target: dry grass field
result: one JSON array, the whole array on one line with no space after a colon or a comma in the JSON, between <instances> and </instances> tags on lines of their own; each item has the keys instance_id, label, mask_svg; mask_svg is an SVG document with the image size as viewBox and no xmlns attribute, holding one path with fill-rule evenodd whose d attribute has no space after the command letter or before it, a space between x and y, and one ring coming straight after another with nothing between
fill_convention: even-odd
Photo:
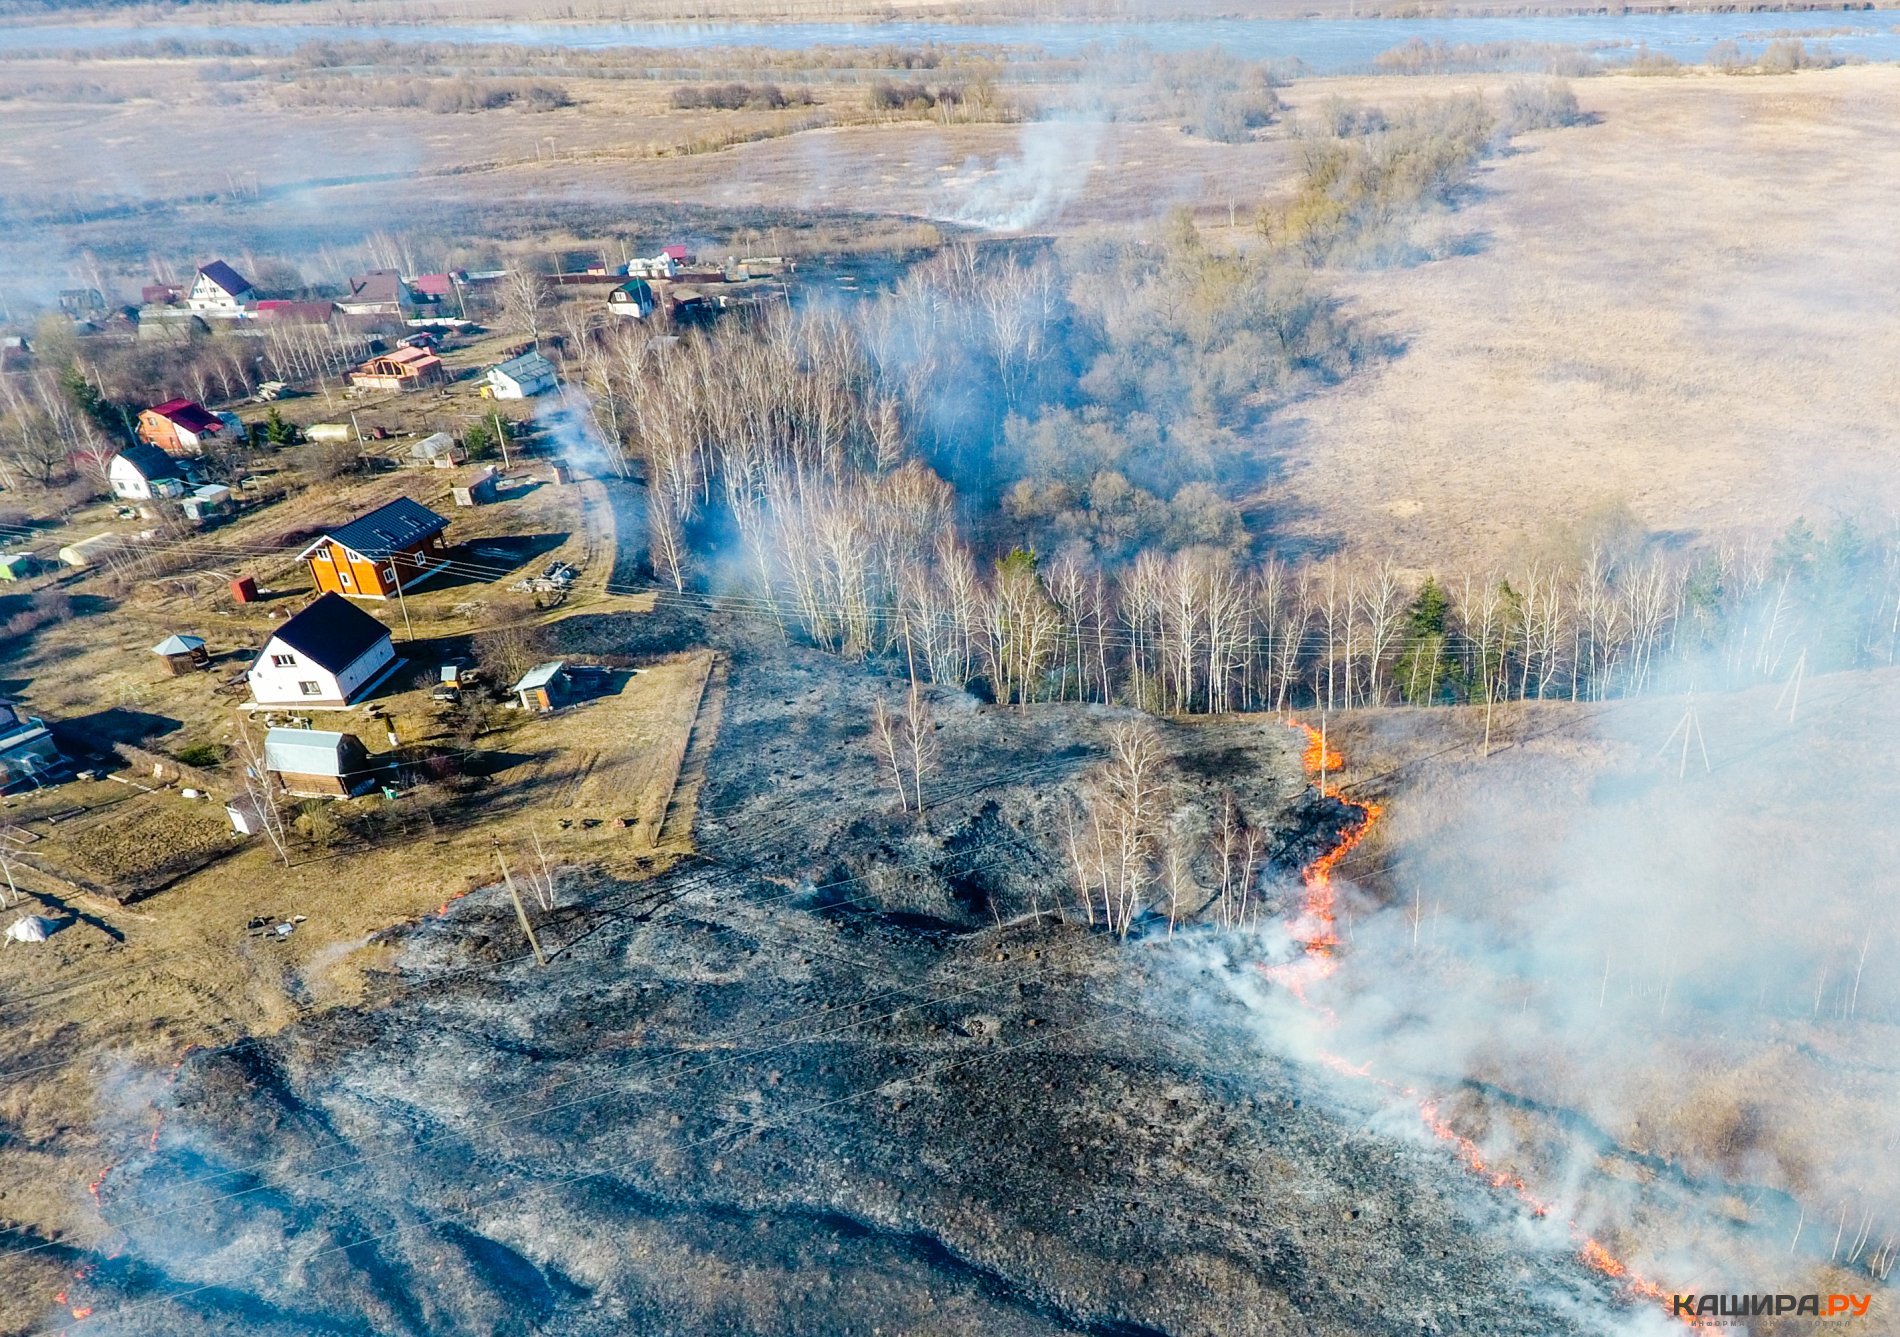
<instances>
[{"instance_id":1,"label":"dry grass field","mask_svg":"<svg viewBox=\"0 0 1900 1337\"><path fill-rule=\"evenodd\" d=\"M1900 150L1890 130L1900 112L1900 68L1864 67L1768 78L1595 78L1574 85L1596 125L1530 134L1480 173L1478 198L1443 224L1471 238L1477 252L1401 271L1339 276L1354 312L1404 343L1400 357L1299 408L1278 435L1287 471L1276 499L1304 538L1390 554L1407 564L1448 568L1524 559L1596 503L1620 499L1653 531L1699 536L1765 528L1900 505L1890 425L1899 420L1900 256L1889 240L1900 211ZM1390 83L1341 81L1295 88L1300 101L1332 92L1378 101ZM1440 81L1444 92L1480 81Z\"/></svg>"}]
</instances>

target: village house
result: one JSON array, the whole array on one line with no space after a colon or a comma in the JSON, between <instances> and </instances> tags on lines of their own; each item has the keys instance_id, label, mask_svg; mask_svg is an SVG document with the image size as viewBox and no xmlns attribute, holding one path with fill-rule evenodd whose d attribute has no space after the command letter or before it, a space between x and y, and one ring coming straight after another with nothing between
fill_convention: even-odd
<instances>
[{"instance_id":1,"label":"village house","mask_svg":"<svg viewBox=\"0 0 1900 1337\"><path fill-rule=\"evenodd\" d=\"M613 289L608 298L608 309L614 314L630 318L643 320L653 315L656 309L656 301L652 286L644 279L633 279Z\"/></svg>"},{"instance_id":2,"label":"village house","mask_svg":"<svg viewBox=\"0 0 1900 1337\"><path fill-rule=\"evenodd\" d=\"M406 282L413 297L419 302L440 303L457 296L460 284L466 281L466 275L459 271L419 275Z\"/></svg>"},{"instance_id":3,"label":"village house","mask_svg":"<svg viewBox=\"0 0 1900 1337\"><path fill-rule=\"evenodd\" d=\"M440 542L449 520L411 499L399 498L323 535L300 554L308 563L318 590L350 597L385 599L410 589L444 567L448 560Z\"/></svg>"},{"instance_id":4,"label":"village house","mask_svg":"<svg viewBox=\"0 0 1900 1337\"><path fill-rule=\"evenodd\" d=\"M266 734L263 752L264 769L279 788L291 796L342 798L360 793L376 784L377 773L362 742L352 734L289 728L271 728Z\"/></svg>"},{"instance_id":5,"label":"village house","mask_svg":"<svg viewBox=\"0 0 1900 1337\"><path fill-rule=\"evenodd\" d=\"M268 641L247 675L255 704L262 707L343 707L364 696L393 671L397 664L389 631L372 616L335 594L325 594L283 624Z\"/></svg>"},{"instance_id":6,"label":"village house","mask_svg":"<svg viewBox=\"0 0 1900 1337\"><path fill-rule=\"evenodd\" d=\"M253 285L222 260L215 260L198 269L186 297L186 303L190 310L201 315L217 318L238 319L244 316L245 298L253 289Z\"/></svg>"},{"instance_id":7,"label":"village house","mask_svg":"<svg viewBox=\"0 0 1900 1337\"><path fill-rule=\"evenodd\" d=\"M441 358L426 349L404 346L373 357L352 371L350 377L352 385L366 389L405 392L446 381L446 371Z\"/></svg>"},{"instance_id":8,"label":"village house","mask_svg":"<svg viewBox=\"0 0 1900 1337\"><path fill-rule=\"evenodd\" d=\"M487 374L487 393L496 399L521 399L531 397L552 389L556 386L558 378L553 364L537 352L530 352L493 367Z\"/></svg>"},{"instance_id":9,"label":"village house","mask_svg":"<svg viewBox=\"0 0 1900 1337\"><path fill-rule=\"evenodd\" d=\"M164 451L152 445L140 443L126 448L113 457L108 466L107 479L111 494L125 500L141 501L180 496L187 490L187 481L177 461Z\"/></svg>"},{"instance_id":10,"label":"village house","mask_svg":"<svg viewBox=\"0 0 1900 1337\"><path fill-rule=\"evenodd\" d=\"M412 304L411 294L398 272L392 269L380 269L349 278L349 292L336 300L337 309L348 315L376 315L400 318Z\"/></svg>"},{"instance_id":11,"label":"village house","mask_svg":"<svg viewBox=\"0 0 1900 1337\"><path fill-rule=\"evenodd\" d=\"M0 792L40 784L59 770L63 761L52 735L43 720L22 714L15 702L0 698Z\"/></svg>"},{"instance_id":12,"label":"village house","mask_svg":"<svg viewBox=\"0 0 1900 1337\"><path fill-rule=\"evenodd\" d=\"M230 432L232 424L237 422L234 416L215 414L192 401L177 399L143 410L137 421L136 433L140 441L175 455L193 455L201 453L206 442L213 438L238 434Z\"/></svg>"}]
</instances>

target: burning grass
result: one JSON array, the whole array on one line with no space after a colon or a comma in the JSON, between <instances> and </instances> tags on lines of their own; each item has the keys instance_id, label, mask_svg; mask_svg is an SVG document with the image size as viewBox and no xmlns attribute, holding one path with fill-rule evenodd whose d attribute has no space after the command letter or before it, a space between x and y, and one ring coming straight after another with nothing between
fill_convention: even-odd
<instances>
[{"instance_id":1,"label":"burning grass","mask_svg":"<svg viewBox=\"0 0 1900 1337\"><path fill-rule=\"evenodd\" d=\"M1881 1155L1894 1102L1890 1071L1875 1056L1889 1049L1900 995L1881 958L1876 868L1892 855L1882 814L1896 801L1881 741L1898 725L1884 673L1842 679L1790 716L1758 693L1697 700L1701 726L1711 736L1711 768L1686 774L1654 751L1685 710L1681 700L1593 709L1515 707L1484 758L1479 724L1463 747L1405 713L1362 717L1342 727L1345 756L1384 775L1388 814L1378 849L1344 894L1357 920L1350 950L1314 1002L1338 1018L1336 1071L1423 1099L1424 1125L1465 1164L1531 1207L1572 1221L1586 1261L1644 1296L1634 1269L1683 1289L1867 1292L1891 1270L1900 1236L1900 1184Z\"/></svg>"}]
</instances>

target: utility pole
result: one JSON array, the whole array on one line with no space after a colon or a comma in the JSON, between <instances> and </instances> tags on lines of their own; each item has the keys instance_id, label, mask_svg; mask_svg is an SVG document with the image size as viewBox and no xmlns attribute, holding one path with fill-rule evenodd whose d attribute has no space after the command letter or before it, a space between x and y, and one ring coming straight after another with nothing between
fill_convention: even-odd
<instances>
[{"instance_id":1,"label":"utility pole","mask_svg":"<svg viewBox=\"0 0 1900 1337\"><path fill-rule=\"evenodd\" d=\"M1319 759L1319 792L1323 798L1326 791L1326 779L1328 764L1327 745L1328 713L1322 709L1322 724L1320 734Z\"/></svg>"},{"instance_id":2,"label":"utility pole","mask_svg":"<svg viewBox=\"0 0 1900 1337\"><path fill-rule=\"evenodd\" d=\"M1710 763L1694 700L1694 692L1691 688L1685 712L1659 750L1659 755L1668 749L1680 733L1682 737L1682 744L1678 780L1685 778L1691 740L1699 745L1706 773L1712 773L1712 767Z\"/></svg>"},{"instance_id":3,"label":"utility pole","mask_svg":"<svg viewBox=\"0 0 1900 1337\"><path fill-rule=\"evenodd\" d=\"M412 625L407 609L400 561L398 560L401 554L393 554L390 563L390 570L395 584L399 605L405 623L406 639L412 642L415 638Z\"/></svg>"},{"instance_id":4,"label":"utility pole","mask_svg":"<svg viewBox=\"0 0 1900 1337\"><path fill-rule=\"evenodd\" d=\"M532 927L517 888L500 849L498 836L493 838L497 860L519 921L539 966L545 967L548 963Z\"/></svg>"}]
</instances>

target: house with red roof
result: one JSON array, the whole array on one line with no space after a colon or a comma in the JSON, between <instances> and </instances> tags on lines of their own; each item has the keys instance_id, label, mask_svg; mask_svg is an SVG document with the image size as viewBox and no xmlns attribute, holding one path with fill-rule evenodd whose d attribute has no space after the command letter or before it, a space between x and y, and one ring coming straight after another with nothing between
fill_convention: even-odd
<instances>
[{"instance_id":1,"label":"house with red roof","mask_svg":"<svg viewBox=\"0 0 1900 1337\"><path fill-rule=\"evenodd\" d=\"M230 423L191 400L176 399L144 410L139 416L136 433L140 441L157 447L172 455L193 455L202 453L205 443L229 431Z\"/></svg>"}]
</instances>

